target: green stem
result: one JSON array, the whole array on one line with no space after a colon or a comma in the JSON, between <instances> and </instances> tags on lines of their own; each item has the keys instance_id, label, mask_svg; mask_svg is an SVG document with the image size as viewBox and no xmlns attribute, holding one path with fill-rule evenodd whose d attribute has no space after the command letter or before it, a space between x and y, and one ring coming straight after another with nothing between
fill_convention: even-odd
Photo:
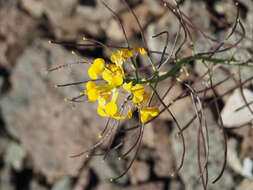
<instances>
[{"instance_id":1,"label":"green stem","mask_svg":"<svg viewBox=\"0 0 253 190\"><path fill-rule=\"evenodd\" d=\"M149 78L145 80L139 80L134 79L132 80L134 84L142 84L153 83L157 83L175 75L181 68L183 66L192 61L199 60L206 61L210 62L214 64L222 64L229 65L227 64L233 65L237 65L232 63L237 60L231 59L232 60L216 58L202 56L200 55L194 55L196 56L192 56L177 60L175 60L175 64L172 68L171 70L164 74L159 76L157 76L157 72L156 72Z\"/></svg>"}]
</instances>

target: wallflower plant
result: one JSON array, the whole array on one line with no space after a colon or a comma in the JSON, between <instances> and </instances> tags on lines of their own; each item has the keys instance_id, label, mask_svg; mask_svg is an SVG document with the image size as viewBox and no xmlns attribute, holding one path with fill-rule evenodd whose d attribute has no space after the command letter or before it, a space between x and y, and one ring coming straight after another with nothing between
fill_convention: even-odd
<instances>
[{"instance_id":1,"label":"wallflower plant","mask_svg":"<svg viewBox=\"0 0 253 190\"><path fill-rule=\"evenodd\" d=\"M75 157L87 154L88 157L93 156L102 156L105 158L113 151L117 150L124 145L124 139L114 146L112 146L116 135L121 129L120 122L132 119L133 113L137 113L138 125L132 127L125 130L129 132L138 130L137 138L127 151L119 156L120 161L132 152L135 152L125 170L118 176L111 179L113 181L118 179L127 173L137 156L140 148L145 125L158 117L161 113L166 112L171 116L178 130L178 136L181 138L183 151L179 167L170 175L176 175L183 166L185 151L185 141L183 133L193 122L196 118L199 124L198 129L198 153L200 156L201 148L204 153L204 163L198 160L199 169L200 173L197 181L201 182L203 189L207 189L208 181L208 160L209 148L207 128L205 120L204 110L210 103L214 103L219 119L219 124L222 132L224 145L224 156L223 165L219 174L213 181L213 183L219 180L223 173L226 165L227 149L226 136L217 100L226 94L217 96L214 89L225 81L221 81L217 84L213 84L212 77L215 65L230 65L236 67L252 67L252 59L250 55L248 61L242 61L235 59L233 55L229 58L224 58L216 55L224 53L232 49L236 48L245 37L245 30L239 18L239 12L238 3L235 4L237 8L237 13L234 24L226 38L221 42L206 34L193 24L189 18L180 10L179 5L175 2L175 7L163 0L158 0L165 9L173 13L180 26L172 48L170 52L167 51L168 43L168 31L164 31L154 36L156 38L165 35L166 39L164 47L162 52L149 49L145 37L144 32L134 11L128 4L126 0L122 0L134 18L139 27L143 43L143 47L136 45L131 46L128 39L120 18L108 5L103 2L104 6L112 13L119 22L125 37L127 47L119 47L110 45L85 37L83 39L85 43L77 44L72 44L56 41L50 41L51 43L69 45L79 47L92 46L99 46L110 50L111 54L110 61L104 59L99 57L91 61L84 59L83 63L89 64L89 68L87 72L90 79L87 81L57 85L59 87L74 85L79 85L85 83L85 87L78 96L71 98L66 98L66 102L77 102L79 98L86 96L89 101L97 105L97 114L108 119L104 129L99 135L99 140L91 148L71 157ZM201 62L205 65L208 71L200 78L209 77L209 85L201 91L195 90L193 86L181 79L181 75L185 73L186 77L190 75L188 71L187 66L197 61ZM170 109L171 104L187 96L191 96L196 115L185 126L181 126ZM194 53L189 56L178 56L182 49L187 45L194 47L194 43L191 34L191 28L198 32L208 41L213 45L205 52ZM164 99L175 83L180 83L185 86L185 91L168 104L164 103ZM146 77L142 77L141 68L137 66L137 56L145 56L148 63L144 66L153 72ZM205 93L210 90L214 96L213 100L207 104L202 102L199 93ZM173 81L165 91L162 95L158 90L159 83L170 78ZM110 140L106 150L101 153L96 152L104 142ZM240 37L236 42L230 44L229 40L234 33L238 33ZM243 86L247 82L253 79L253 76L245 81L241 81L233 88L230 91ZM161 58L159 62L155 62L152 56L154 54L159 54ZM161 68L165 65L169 65L172 67L167 71L162 73ZM46 72L55 71L68 65L62 65L48 70ZM181 33L183 38L180 43L178 37ZM127 67L132 69L133 72L125 71ZM246 105L250 109L248 101L244 100ZM120 97L125 97L124 102L120 101ZM154 105L154 97L159 102ZM77 55L76 51L71 53ZM199 79L193 82L198 83ZM228 79L233 75L231 74Z\"/></svg>"},{"instance_id":2,"label":"wallflower plant","mask_svg":"<svg viewBox=\"0 0 253 190\"><path fill-rule=\"evenodd\" d=\"M159 109L156 107L149 107L145 105L149 99L150 93L145 93L144 85L138 84L133 85L133 81L125 76L123 67L124 63L131 64L131 62L127 63L130 58L137 55L139 51L140 54L146 54L147 52L142 48L138 46L134 46L133 50L134 52L128 49L123 49L113 53L111 57L111 63L106 64L104 59L100 58L96 58L91 65L88 71L89 77L92 79L97 79L100 75L105 83L97 85L92 81L88 81L86 86L86 90L80 94L87 95L89 100L93 102L98 102L97 112L100 116L105 117L111 117L118 120L128 118L129 120L132 116L132 109L128 110L127 117L120 114L118 110L118 106L117 102L120 95L120 91L124 90L129 96L128 101L132 101L134 105L133 110L137 109L140 114L141 120L142 123L146 123L152 117L156 117L159 113Z\"/></svg>"}]
</instances>

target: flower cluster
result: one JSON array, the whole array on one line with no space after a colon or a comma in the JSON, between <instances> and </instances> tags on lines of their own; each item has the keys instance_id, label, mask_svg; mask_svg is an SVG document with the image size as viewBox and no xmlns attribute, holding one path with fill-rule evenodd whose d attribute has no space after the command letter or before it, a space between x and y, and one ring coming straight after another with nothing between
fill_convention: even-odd
<instances>
[{"instance_id":1,"label":"flower cluster","mask_svg":"<svg viewBox=\"0 0 253 190\"><path fill-rule=\"evenodd\" d=\"M88 96L89 101L94 102L98 102L97 111L100 116L105 117L111 117L118 120L128 118L129 120L132 116L132 111L137 110L139 113L140 118L142 123L145 123L153 117L157 116L159 113L159 109L156 107L150 107L146 105L150 97L150 93L145 91L145 86L141 84L135 83L131 79L126 77L124 71L124 64L134 64L130 61L133 57L138 55L138 53L143 54L147 53L145 49L138 46L134 46L131 50L125 48L116 52L113 52L110 59L112 63L106 63L104 59L100 58L96 58L93 62L89 68L88 73L89 77L93 80L88 81L86 85L86 90L82 93ZM129 110L126 115L122 115L123 109L118 109L118 99L121 93L124 94L128 94L127 101L132 101L132 106ZM94 80L99 79L103 80L102 84L97 85Z\"/></svg>"}]
</instances>

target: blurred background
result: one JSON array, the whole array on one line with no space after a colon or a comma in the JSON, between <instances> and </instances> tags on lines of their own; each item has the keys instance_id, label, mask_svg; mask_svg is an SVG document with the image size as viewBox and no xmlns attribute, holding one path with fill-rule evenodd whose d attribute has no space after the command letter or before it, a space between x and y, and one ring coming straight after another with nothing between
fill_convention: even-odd
<instances>
[{"instance_id":1,"label":"blurred background","mask_svg":"<svg viewBox=\"0 0 253 190\"><path fill-rule=\"evenodd\" d=\"M170 176L179 165L182 153L182 147L180 138L176 137L177 130L169 115L163 114L153 122L146 126L141 150L134 164L126 176L116 183L110 183L107 179L117 176L127 165L126 160L118 161L117 153L113 153L104 163L100 157L87 158L83 156L69 159L69 155L78 153L86 149L95 143L98 135L105 125L105 119L97 116L96 106L90 102L74 104L64 102L64 98L77 95L81 90L85 89L85 85L74 86L61 88L55 88L55 84L61 84L88 79L87 65L74 65L45 75L46 69L59 65L79 62L80 58L71 54L72 49L91 60L97 57L109 58L110 54L101 48L89 47L77 47L66 44L58 45L48 43L49 39L75 43L80 43L84 35L102 42L119 46L126 46L124 37L119 24L110 11L104 7L100 0L0 0L0 190L124 190L154 189L159 190L182 190L192 188L201 189L201 185L195 183L199 176L199 171L197 165L197 126L193 125L190 129L185 131L186 151L184 167L178 175ZM228 138L228 163L222 178L216 184L211 184L212 180L216 178L222 167L224 152L221 132L217 125L218 117L210 106L205 110L207 118L210 141L209 176L210 184L207 189L234 190L253 190L253 135L251 122L253 118L247 107L235 113L229 112L237 102L239 106L243 104L239 91L234 91L223 97L219 103L222 112ZM187 0L178 1L181 9L198 28L218 39L223 39L228 30L227 26L221 23L233 24L236 16L236 9L232 0ZM165 41L165 37L151 38L156 34L165 30L169 31L169 48L173 44L178 28L178 23L174 16L166 9L160 5L158 0L128 0L129 4L139 18L144 30L150 49L162 51ZM120 15L128 37L132 45L137 44L143 46L139 29L135 19L121 0L105 0L108 6ZM190 97L174 104L171 108L182 127L194 116L194 110ZM253 0L239 0L240 15L248 36L252 39L253 19ZM192 30L192 35L196 44L196 53L205 50L211 45L197 32ZM245 40L239 46L244 50L236 50L238 58L243 59L253 52L251 40ZM173 88L164 102L168 103L184 89L178 82ZM217 95L221 95L235 85L232 79L223 83L216 91ZM196 63L191 68L193 76L190 80L202 75L205 69ZM253 101L252 82L244 86L245 95L248 102ZM242 68L242 79L250 78L253 74L252 68ZM215 82L219 82L227 76L218 69L214 77ZM189 56L193 51L189 48L184 48L180 55ZM171 81L161 83L161 89L169 85ZM211 93L205 101L210 101L213 97ZM159 56L154 55L153 60L159 60ZM233 68L228 67L229 71L234 72ZM132 125L125 121L124 125ZM173 0L167 0L173 4ZM240 38L235 35L235 39ZM238 127L246 123L243 127Z\"/></svg>"}]
</instances>

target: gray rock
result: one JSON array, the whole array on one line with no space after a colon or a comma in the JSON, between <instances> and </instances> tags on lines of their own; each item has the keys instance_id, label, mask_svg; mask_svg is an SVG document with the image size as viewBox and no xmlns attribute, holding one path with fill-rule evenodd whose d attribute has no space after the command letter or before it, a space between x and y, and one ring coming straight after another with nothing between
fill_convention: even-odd
<instances>
[{"instance_id":1,"label":"gray rock","mask_svg":"<svg viewBox=\"0 0 253 190\"><path fill-rule=\"evenodd\" d=\"M250 122L253 118L253 116L247 106L244 106L245 104L239 89L238 89L233 92L233 93L228 99L221 113L224 125L227 127L234 127L239 126L246 123ZM246 101L249 102L253 101L253 94L250 90L246 89L243 89L243 91ZM250 108L253 109L253 105L250 105Z\"/></svg>"},{"instance_id":2,"label":"gray rock","mask_svg":"<svg viewBox=\"0 0 253 190\"><path fill-rule=\"evenodd\" d=\"M87 168L83 168L79 175L79 177L77 181L77 182L73 188L73 190L82 190L86 189L89 183L89 180L91 180L89 176L89 170L88 172Z\"/></svg>"},{"instance_id":3,"label":"gray rock","mask_svg":"<svg viewBox=\"0 0 253 190\"><path fill-rule=\"evenodd\" d=\"M228 142L228 150L227 155L228 153L227 159L228 165L237 173L241 175L243 175L243 171L242 173L243 168L242 164L239 158L238 151L237 153L238 149L238 142L234 139L229 139Z\"/></svg>"},{"instance_id":4,"label":"gray rock","mask_svg":"<svg viewBox=\"0 0 253 190\"><path fill-rule=\"evenodd\" d=\"M155 121L150 124L151 125L145 126L152 128L154 134L153 135L153 141L151 141L153 145L154 150L151 156L154 160L155 165L154 166L154 171L158 177L168 177L169 175L173 170L175 166L174 165L174 157L172 149L168 147L172 147L172 141L171 141L173 138L170 131L172 126L169 126L168 123L163 120L155 120ZM152 139L145 139L146 141L150 141ZM150 144L151 143L147 144L150 145Z\"/></svg>"},{"instance_id":5,"label":"gray rock","mask_svg":"<svg viewBox=\"0 0 253 190\"><path fill-rule=\"evenodd\" d=\"M16 189L14 185L11 180L11 168L10 166L6 166L2 168L1 167L0 178L0 189L7 190L14 190Z\"/></svg>"},{"instance_id":6,"label":"gray rock","mask_svg":"<svg viewBox=\"0 0 253 190\"><path fill-rule=\"evenodd\" d=\"M170 189L176 190L180 190L185 189L183 185L180 181L176 180L172 180L172 182L171 180L169 186L167 190L172 190Z\"/></svg>"},{"instance_id":7,"label":"gray rock","mask_svg":"<svg viewBox=\"0 0 253 190\"><path fill-rule=\"evenodd\" d=\"M147 163L136 160L131 168L129 172L130 180L131 184L136 184L147 181L150 175L149 171L150 169Z\"/></svg>"},{"instance_id":8,"label":"gray rock","mask_svg":"<svg viewBox=\"0 0 253 190\"><path fill-rule=\"evenodd\" d=\"M97 186L96 190L122 190L125 188L122 188L117 185L116 184L107 182L108 183L101 183Z\"/></svg>"},{"instance_id":9,"label":"gray rock","mask_svg":"<svg viewBox=\"0 0 253 190\"><path fill-rule=\"evenodd\" d=\"M77 13L81 15L82 17L87 18L94 22L102 21L103 20L107 20L113 17L113 15L102 3L102 1L97 1L97 3L96 7L91 7L78 5L77 8ZM108 0L104 2L111 8L111 9L117 13L118 13L126 9L124 3L117 1L117 2L113 0Z\"/></svg>"},{"instance_id":10,"label":"gray rock","mask_svg":"<svg viewBox=\"0 0 253 190\"><path fill-rule=\"evenodd\" d=\"M15 170L19 171L23 169L23 163L26 156L26 151L22 145L13 142L11 143L10 143L6 152L4 156L4 160L5 164L10 164Z\"/></svg>"},{"instance_id":11,"label":"gray rock","mask_svg":"<svg viewBox=\"0 0 253 190\"><path fill-rule=\"evenodd\" d=\"M139 185L133 186L125 189L130 190L155 190L153 189L158 190L162 190L164 189L164 185L163 183L158 181L159 182L152 182L146 183Z\"/></svg>"},{"instance_id":12,"label":"gray rock","mask_svg":"<svg viewBox=\"0 0 253 190\"><path fill-rule=\"evenodd\" d=\"M41 185L34 180L32 180L29 186L29 189L32 190L47 190L49 189Z\"/></svg>"},{"instance_id":13,"label":"gray rock","mask_svg":"<svg viewBox=\"0 0 253 190\"><path fill-rule=\"evenodd\" d=\"M98 190L155 190L153 189L159 190L163 190L164 188L164 184L161 182L148 182L150 183L146 183L139 185L125 187L121 187L115 184L111 183L103 183L99 184L97 188L95 189Z\"/></svg>"},{"instance_id":14,"label":"gray rock","mask_svg":"<svg viewBox=\"0 0 253 190\"><path fill-rule=\"evenodd\" d=\"M10 142L11 141L7 138L2 136L0 136L0 155L2 155L6 152L6 148L7 149Z\"/></svg>"},{"instance_id":15,"label":"gray rock","mask_svg":"<svg viewBox=\"0 0 253 190\"><path fill-rule=\"evenodd\" d=\"M117 20L113 19L108 22L106 19L104 24L103 24L106 34L111 41L125 41L125 38L120 25L119 24ZM140 31L139 27L135 19L131 13L127 11L123 13L122 13L121 17L122 21L126 34L129 39L133 38L136 34L140 32ZM150 12L150 11L149 7L145 4L141 4L133 8L133 10L138 18L139 21L143 29L144 28L145 28L150 21L152 20L153 16Z\"/></svg>"},{"instance_id":16,"label":"gray rock","mask_svg":"<svg viewBox=\"0 0 253 190\"><path fill-rule=\"evenodd\" d=\"M107 160L103 161L101 157L98 158L94 158L89 162L89 166L93 168L100 181L105 182L110 182L110 180L120 175L120 170L123 170L124 168L123 163L124 165L124 160L119 161L116 155L109 155ZM118 182L117 183L123 184L127 184L126 183L128 179L128 174L127 174L116 181ZM116 167L116 164L117 164L117 166L122 166L120 167ZM114 162L118 162L118 165L117 163Z\"/></svg>"},{"instance_id":17,"label":"gray rock","mask_svg":"<svg viewBox=\"0 0 253 190\"><path fill-rule=\"evenodd\" d=\"M215 179L221 170L224 157L224 151L222 134L214 119L210 110L205 108L205 115L207 120L207 124L209 140L209 148L208 169L209 183L208 188L209 190L216 189L231 189L234 185L230 171L225 170L223 177L219 181L214 184L210 182ZM199 178L199 171L197 161L198 160L197 145L198 124L195 120L184 132L185 143L186 149L184 163L183 167L178 174L182 179L187 190L193 188L197 190L203 189L200 183L195 183ZM177 134L179 130L172 130L175 136L172 140L172 145L173 151L175 155L175 159L177 164L176 167L178 167L180 163L182 156L182 142L181 138ZM195 112L192 104L190 102L184 106L184 110L181 114L181 117L177 117L179 123L182 127L187 123ZM201 159L201 163L203 167L205 161L203 147L203 142L201 142L201 147L200 151ZM206 134L205 129L203 134Z\"/></svg>"},{"instance_id":18,"label":"gray rock","mask_svg":"<svg viewBox=\"0 0 253 190\"><path fill-rule=\"evenodd\" d=\"M236 188L236 190L251 190L253 185L253 181L249 179L244 179Z\"/></svg>"},{"instance_id":19,"label":"gray rock","mask_svg":"<svg viewBox=\"0 0 253 190\"><path fill-rule=\"evenodd\" d=\"M1 16L0 23L1 27L0 28L0 37L1 35L0 44L0 66L1 66L7 69L11 69L13 65L15 65L16 61L19 56L23 52L24 48L28 43L33 38L36 33L35 26L36 22L24 12L18 9L18 5L19 1L17 0L11 0L13 1L8 1L1 3L0 10L0 18Z\"/></svg>"},{"instance_id":20,"label":"gray rock","mask_svg":"<svg viewBox=\"0 0 253 190\"><path fill-rule=\"evenodd\" d=\"M236 8L234 4L229 2L228 0L222 0L224 1L220 1L216 3L215 4L215 10L220 14L224 14L227 21L229 22L233 22L235 19L236 12Z\"/></svg>"},{"instance_id":21,"label":"gray rock","mask_svg":"<svg viewBox=\"0 0 253 190\"><path fill-rule=\"evenodd\" d=\"M34 162L35 171L40 172L45 176L50 184L64 175L68 175L77 176L85 158L84 156L77 158L68 158L68 156L81 152L89 147L95 142L100 129L104 127L103 120L96 113L96 108L95 104L77 104L75 109L71 109L72 105L63 102L64 97L79 95L81 89L85 89L85 85L59 89L55 89L53 86L58 83L72 82L79 79L83 80L87 79L87 69L88 65L83 66L79 65L67 70L63 70L46 77L44 73L47 67L52 67L52 63L55 65L60 64L64 64L77 61L78 60L62 48L51 45L46 42L37 41L32 47L28 48L18 62L11 76L12 89L1 101L1 108L8 132L20 141L28 152Z\"/></svg>"},{"instance_id":22,"label":"gray rock","mask_svg":"<svg viewBox=\"0 0 253 190\"><path fill-rule=\"evenodd\" d=\"M21 0L21 4L23 8L29 12L32 16L37 17L41 17L43 14L44 9L43 4L43 2L42 1L26 0Z\"/></svg>"},{"instance_id":23,"label":"gray rock","mask_svg":"<svg viewBox=\"0 0 253 190\"><path fill-rule=\"evenodd\" d=\"M242 170L243 175L249 178L249 179L253 179L253 159L252 159L248 157L246 157L243 162L243 172Z\"/></svg>"},{"instance_id":24,"label":"gray rock","mask_svg":"<svg viewBox=\"0 0 253 190\"><path fill-rule=\"evenodd\" d=\"M163 8L161 6L158 1L148 0L144 0L144 3L147 4L147 5L149 8L152 14L157 15L155 16L159 16L163 14L164 12Z\"/></svg>"},{"instance_id":25,"label":"gray rock","mask_svg":"<svg viewBox=\"0 0 253 190\"><path fill-rule=\"evenodd\" d=\"M109 19L113 16L111 12L107 10L101 2L102 1L97 1L95 7L89 6L84 6L79 4L77 0L70 1L66 0L60 1L59 0L53 1L47 0L43 1L29 0L22 0L21 3L22 7L30 13L34 17L40 18L44 14L49 18L54 34L60 39L72 39L70 40L76 39L78 35L84 32L92 35L97 36L102 35L101 27L99 23L100 21ZM106 2L110 7L117 12L122 11L120 10L127 8L121 3L110 0Z\"/></svg>"},{"instance_id":26,"label":"gray rock","mask_svg":"<svg viewBox=\"0 0 253 190\"><path fill-rule=\"evenodd\" d=\"M63 178L57 181L53 186L51 190L71 190L72 188L72 184L73 182L71 178L67 177L63 177Z\"/></svg>"},{"instance_id":27,"label":"gray rock","mask_svg":"<svg viewBox=\"0 0 253 190\"><path fill-rule=\"evenodd\" d=\"M1 96L3 86L4 84L4 79L1 75L0 78L0 94Z\"/></svg>"}]
</instances>

